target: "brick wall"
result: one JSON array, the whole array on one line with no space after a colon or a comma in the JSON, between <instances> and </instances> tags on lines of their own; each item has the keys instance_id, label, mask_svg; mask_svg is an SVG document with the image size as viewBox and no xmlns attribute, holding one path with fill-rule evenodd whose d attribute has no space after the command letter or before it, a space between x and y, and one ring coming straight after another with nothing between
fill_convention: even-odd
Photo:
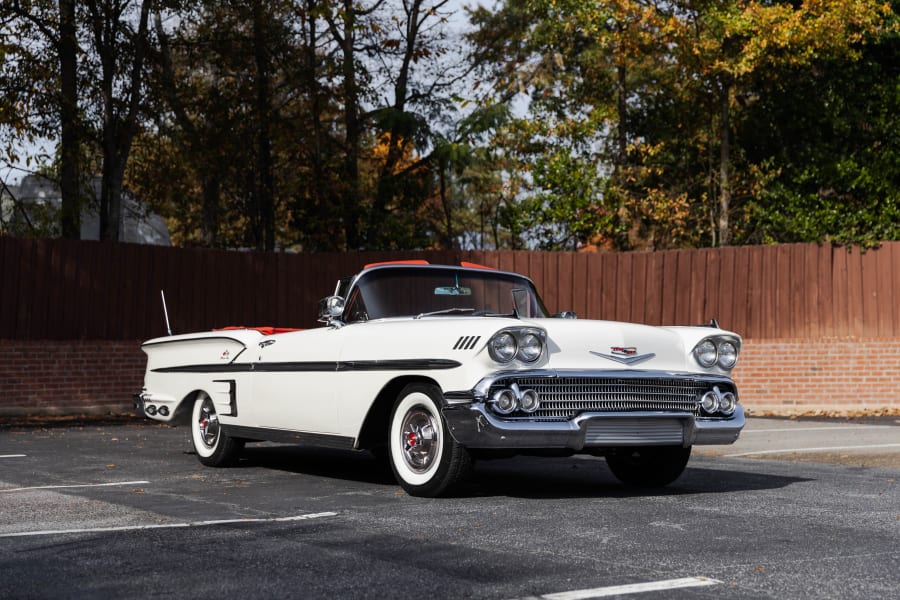
<instances>
[{"instance_id":1,"label":"brick wall","mask_svg":"<svg viewBox=\"0 0 900 600\"><path fill-rule=\"evenodd\" d=\"M900 411L900 338L849 338L809 340L746 340L734 376L739 388L741 401L752 413L771 412L789 414L821 411L856 412ZM141 389L145 359L139 341L50 341L0 340L0 416L125 413L131 411L131 395Z\"/></svg>"},{"instance_id":2,"label":"brick wall","mask_svg":"<svg viewBox=\"0 0 900 600\"><path fill-rule=\"evenodd\" d=\"M753 412L773 411L782 415L818 411L859 412L900 411L900 338L864 338L846 337L841 338L765 340L745 340L738 364L733 374L739 389L741 402Z\"/></svg>"},{"instance_id":3,"label":"brick wall","mask_svg":"<svg viewBox=\"0 0 900 600\"><path fill-rule=\"evenodd\" d=\"M141 389L146 358L140 347L141 341L82 341L0 340L0 416L125 413L131 410L131 396Z\"/></svg>"}]
</instances>

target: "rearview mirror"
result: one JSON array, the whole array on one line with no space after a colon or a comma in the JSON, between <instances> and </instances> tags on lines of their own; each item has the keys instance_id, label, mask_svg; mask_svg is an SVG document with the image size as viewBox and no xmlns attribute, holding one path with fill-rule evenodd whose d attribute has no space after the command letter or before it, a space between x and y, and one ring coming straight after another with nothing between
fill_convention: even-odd
<instances>
[{"instance_id":1,"label":"rearview mirror","mask_svg":"<svg viewBox=\"0 0 900 600\"><path fill-rule=\"evenodd\" d=\"M453 296L472 296L472 288L456 286L435 287L434 294L438 296L446 295Z\"/></svg>"}]
</instances>

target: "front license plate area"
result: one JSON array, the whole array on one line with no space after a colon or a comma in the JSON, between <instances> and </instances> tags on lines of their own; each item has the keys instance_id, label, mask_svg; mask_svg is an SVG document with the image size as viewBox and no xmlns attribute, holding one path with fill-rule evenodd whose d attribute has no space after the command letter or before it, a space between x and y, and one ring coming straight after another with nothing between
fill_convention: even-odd
<instances>
[{"instance_id":1,"label":"front license plate area","mask_svg":"<svg viewBox=\"0 0 900 600\"><path fill-rule=\"evenodd\" d=\"M659 445L683 445L684 437L684 429L682 420L673 418L648 419L644 418L611 418L593 420L586 423L585 431L584 446L636 446Z\"/></svg>"}]
</instances>

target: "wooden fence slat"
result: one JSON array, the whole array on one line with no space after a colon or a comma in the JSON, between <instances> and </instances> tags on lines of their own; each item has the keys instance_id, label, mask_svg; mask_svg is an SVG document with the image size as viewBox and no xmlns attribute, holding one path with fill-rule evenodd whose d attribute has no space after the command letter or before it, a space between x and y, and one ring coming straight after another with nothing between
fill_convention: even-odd
<instances>
[{"instance_id":1,"label":"wooden fence slat","mask_svg":"<svg viewBox=\"0 0 900 600\"><path fill-rule=\"evenodd\" d=\"M17 309L16 318L17 322L16 329L18 334L25 339L34 339L32 331L32 302L35 292L35 276L36 270L35 247L38 241L28 240L23 246L20 253L19 272L22 279L19 289L20 298L16 305Z\"/></svg>"},{"instance_id":2,"label":"wooden fence slat","mask_svg":"<svg viewBox=\"0 0 900 600\"><path fill-rule=\"evenodd\" d=\"M848 323L850 335L855 336L859 336L863 335L863 295L861 253L857 248L850 248L847 254L847 278L844 283L846 290L849 322Z\"/></svg>"},{"instance_id":3,"label":"wooden fence slat","mask_svg":"<svg viewBox=\"0 0 900 600\"><path fill-rule=\"evenodd\" d=\"M632 290L633 266L633 255L630 253L618 253L614 255L616 258L616 271L614 288L614 319L621 321L628 321L631 317L631 306L634 300Z\"/></svg>"},{"instance_id":4,"label":"wooden fence slat","mask_svg":"<svg viewBox=\"0 0 900 600\"><path fill-rule=\"evenodd\" d=\"M891 318L893 325L893 330L892 335L895 337L900 337L900 242L896 242L891 244L886 245L890 251L891 289L892 289Z\"/></svg>"},{"instance_id":5,"label":"wooden fence slat","mask_svg":"<svg viewBox=\"0 0 900 600\"><path fill-rule=\"evenodd\" d=\"M835 335L851 335L850 322L848 278L848 251L842 247L831 247L832 259L832 295L833 303L832 307L833 321L835 325Z\"/></svg>"},{"instance_id":6,"label":"wooden fence slat","mask_svg":"<svg viewBox=\"0 0 900 600\"><path fill-rule=\"evenodd\" d=\"M714 257L710 262L710 268L709 272L715 279L710 283L717 288L716 303L711 309L711 318L715 318L726 330L734 326L733 303L736 292L734 281L734 261L735 251L733 247L727 247L710 255Z\"/></svg>"},{"instance_id":7,"label":"wooden fence slat","mask_svg":"<svg viewBox=\"0 0 900 600\"><path fill-rule=\"evenodd\" d=\"M663 253L663 263L660 298L661 304L660 325L671 325L676 323L676 308L677 280L677 251L667 251Z\"/></svg>"},{"instance_id":8,"label":"wooden fence slat","mask_svg":"<svg viewBox=\"0 0 900 600\"><path fill-rule=\"evenodd\" d=\"M723 275L723 285L730 295L727 305L731 316L727 319L723 317L722 325L729 330L737 332L746 337L750 337L749 326L749 310L750 302L748 294L749 270L749 253L746 248L730 248L726 256L731 258L723 262L723 269L727 269L727 275Z\"/></svg>"},{"instance_id":9,"label":"wooden fence slat","mask_svg":"<svg viewBox=\"0 0 900 600\"><path fill-rule=\"evenodd\" d=\"M818 247L814 245L803 245L798 247L801 253L804 267L804 278L800 285L805 298L801 306L801 315L806 326L805 337L820 337L822 333L821 321L818 314L819 298L819 292Z\"/></svg>"},{"instance_id":10,"label":"wooden fence slat","mask_svg":"<svg viewBox=\"0 0 900 600\"><path fill-rule=\"evenodd\" d=\"M811 315L807 312L807 295L814 293L815 285L810 289L806 289L806 276L804 246L797 244L788 246L790 280L789 278L790 302L788 311L778 311L788 320L782 326L791 333L791 337L798 338L809 337Z\"/></svg>"},{"instance_id":11,"label":"wooden fence slat","mask_svg":"<svg viewBox=\"0 0 900 600\"><path fill-rule=\"evenodd\" d=\"M658 325L662 324L663 314L663 289L665 253L652 253L648 257L645 286L645 294L644 317L642 321L651 325Z\"/></svg>"},{"instance_id":12,"label":"wooden fence slat","mask_svg":"<svg viewBox=\"0 0 900 600\"><path fill-rule=\"evenodd\" d=\"M876 283L877 303L876 308L877 330L876 337L887 337L892 335L894 330L893 314L893 308L896 301L900 301L893 293L892 282L893 275L890 248L885 251L872 252L876 263Z\"/></svg>"},{"instance_id":13,"label":"wooden fence slat","mask_svg":"<svg viewBox=\"0 0 900 600\"><path fill-rule=\"evenodd\" d=\"M827 337L835 336L834 315L833 262L833 252L831 246L822 244L816 248L818 274L816 315L818 319L820 335Z\"/></svg>"},{"instance_id":14,"label":"wooden fence slat","mask_svg":"<svg viewBox=\"0 0 900 600\"><path fill-rule=\"evenodd\" d=\"M705 250L694 252L688 251L687 254L690 260L689 286L690 292L686 318L683 324L690 325L695 325L703 323L708 323L711 317L707 308L708 303L715 300L711 297L715 292L716 285L710 280L707 271L707 260L710 253Z\"/></svg>"},{"instance_id":15,"label":"wooden fence slat","mask_svg":"<svg viewBox=\"0 0 900 600\"><path fill-rule=\"evenodd\" d=\"M879 323L879 284L878 280L880 273L877 260L877 253L870 250L860 254L860 260L862 283L863 312L862 335L869 337L878 337L880 332Z\"/></svg>"},{"instance_id":16,"label":"wooden fence slat","mask_svg":"<svg viewBox=\"0 0 900 600\"><path fill-rule=\"evenodd\" d=\"M691 324L692 278L691 273L693 252L686 250L679 250L675 252L676 256L676 287L673 293L673 299L675 307L675 312L674 319L668 324L679 325L687 325Z\"/></svg>"},{"instance_id":17,"label":"wooden fence slat","mask_svg":"<svg viewBox=\"0 0 900 600\"><path fill-rule=\"evenodd\" d=\"M24 275L21 270L21 250L22 244L17 240L6 237L0 237L0 339L7 337L15 339L17 335L17 324L19 323L18 302L21 296L20 289L24 280Z\"/></svg>"},{"instance_id":18,"label":"wooden fence slat","mask_svg":"<svg viewBox=\"0 0 900 600\"><path fill-rule=\"evenodd\" d=\"M626 320L639 323L645 323L646 284L647 274L647 261L648 253L644 252L635 252L628 254L631 261L631 275L630 279L626 284L631 290L631 296L629 306L629 311L626 316Z\"/></svg>"},{"instance_id":19,"label":"wooden fence slat","mask_svg":"<svg viewBox=\"0 0 900 600\"><path fill-rule=\"evenodd\" d=\"M603 266L600 276L601 280L600 289L600 311L604 319L612 321L616 319L616 282L618 266L618 261L615 254L600 254L600 262Z\"/></svg>"},{"instance_id":20,"label":"wooden fence slat","mask_svg":"<svg viewBox=\"0 0 900 600\"><path fill-rule=\"evenodd\" d=\"M703 252L705 276L699 284L703 292L703 301L697 309L697 313L701 322L708 322L712 319L721 320L720 297L724 292L721 283L721 263L723 252L719 251L708 250Z\"/></svg>"}]
</instances>

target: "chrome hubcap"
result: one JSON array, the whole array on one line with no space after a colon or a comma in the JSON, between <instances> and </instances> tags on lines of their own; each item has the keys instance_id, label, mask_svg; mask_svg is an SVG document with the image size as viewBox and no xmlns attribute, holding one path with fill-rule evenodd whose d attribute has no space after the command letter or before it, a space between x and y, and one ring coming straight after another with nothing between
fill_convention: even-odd
<instances>
[{"instance_id":1,"label":"chrome hubcap","mask_svg":"<svg viewBox=\"0 0 900 600\"><path fill-rule=\"evenodd\" d=\"M202 441L207 447L212 448L215 446L219 433L219 424L217 415L211 401L207 398L201 407L198 423L198 427Z\"/></svg>"},{"instance_id":2,"label":"chrome hubcap","mask_svg":"<svg viewBox=\"0 0 900 600\"><path fill-rule=\"evenodd\" d=\"M400 442L406 464L414 471L419 473L427 471L437 454L439 447L439 425L430 413L418 408L409 411L404 418L400 433Z\"/></svg>"}]
</instances>

